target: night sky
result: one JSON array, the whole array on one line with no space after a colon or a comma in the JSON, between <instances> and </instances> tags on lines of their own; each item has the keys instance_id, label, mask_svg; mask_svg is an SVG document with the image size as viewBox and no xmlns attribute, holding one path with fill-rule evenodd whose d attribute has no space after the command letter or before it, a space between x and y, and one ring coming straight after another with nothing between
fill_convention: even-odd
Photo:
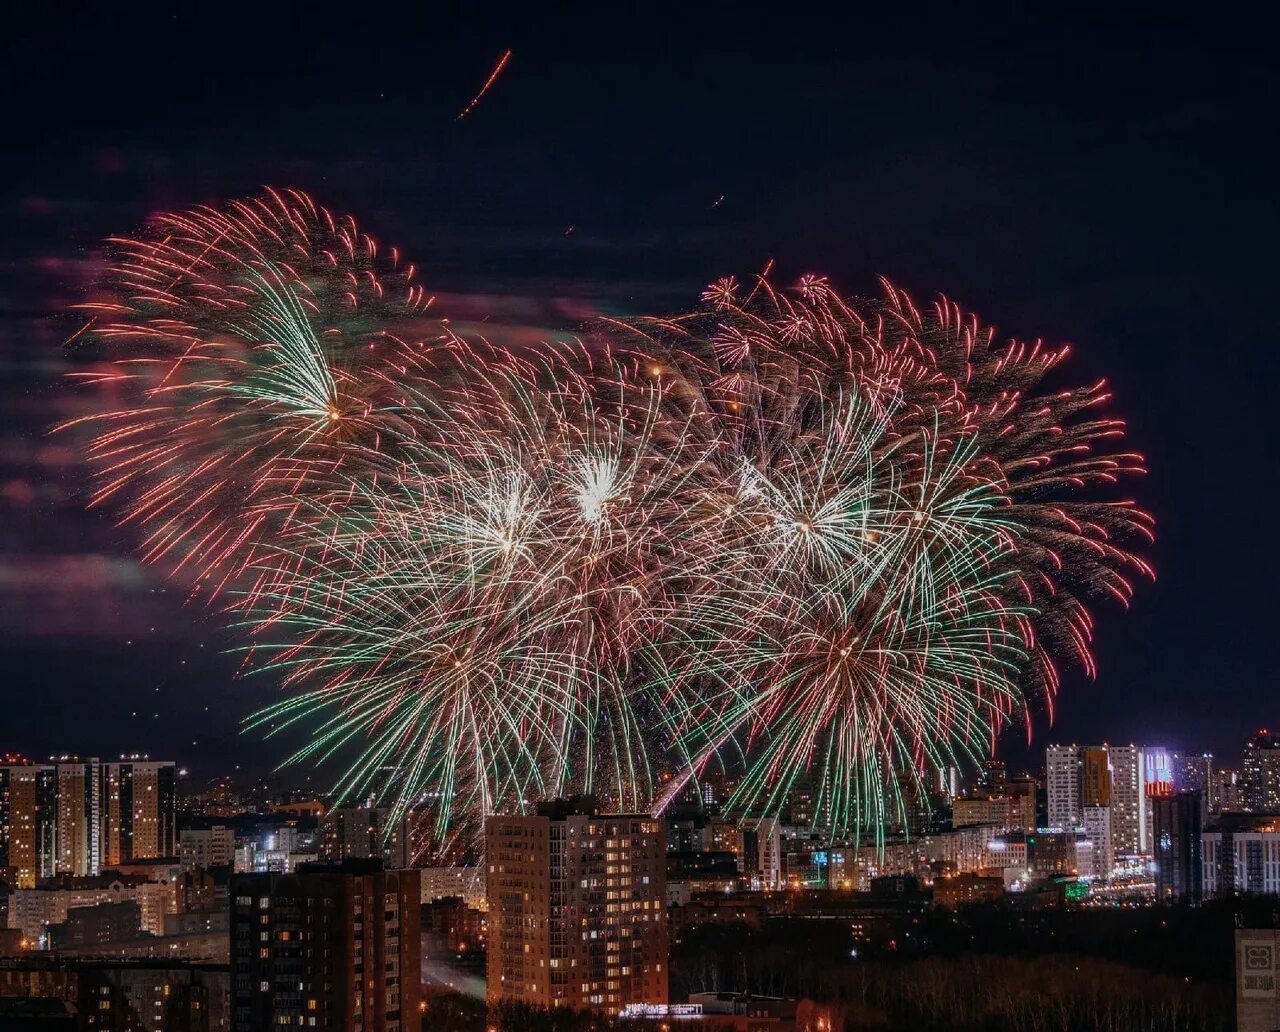
<instances>
[{"instance_id":1,"label":"night sky","mask_svg":"<svg viewBox=\"0 0 1280 1032\"><path fill-rule=\"evenodd\" d=\"M279 756L276 747L238 732L238 721L279 688L266 677L237 678L239 641L218 616L133 558L133 534L85 507L86 477L73 439L47 431L85 404L62 378L73 367L62 344L81 324L66 312L101 270L100 238L139 229L149 212L236 197L268 185L301 187L417 261L421 282L458 311L484 310L514 330L571 332L592 315L691 307L706 283L731 272L744 279L775 258L782 282L819 271L849 294L871 294L881 273L922 298L942 291L1012 335L1075 343L1071 380L1107 378L1153 473L1130 489L1158 517L1157 582L1140 587L1132 611L1098 610L1099 678L1067 677L1052 730L1042 710L1033 728L1035 748L1050 739L1136 740L1213 751L1234 762L1246 729L1280 720L1275 691L1275 446L1280 359L1273 285L1280 228L1274 104L1280 92L1271 34L1223 5L1180 19L1168 4L1139 17L1059 5L1061 15L994 14L972 18L917 6L836 16L813 5L733 6L713 15L618 4L572 14L542 3L452 15L433 2L390 15L387 5L43 4L10 4L0 65L5 154L0 175L0 750L164 753L205 778L235 766L260 771ZM468 119L455 119L509 47L511 62Z\"/></svg>"}]
</instances>

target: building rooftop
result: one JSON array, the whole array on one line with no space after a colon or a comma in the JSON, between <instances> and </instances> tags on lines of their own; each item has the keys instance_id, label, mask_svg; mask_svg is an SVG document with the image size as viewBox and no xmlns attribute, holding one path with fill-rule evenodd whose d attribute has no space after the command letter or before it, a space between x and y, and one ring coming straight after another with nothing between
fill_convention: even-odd
<instances>
[{"instance_id":1,"label":"building rooftop","mask_svg":"<svg viewBox=\"0 0 1280 1032\"><path fill-rule=\"evenodd\" d=\"M126 873L110 870L97 875L78 876L65 874L41 880L34 889L17 890L20 891L81 891L99 889L107 889L116 884L128 887L150 884L161 884L144 874Z\"/></svg>"},{"instance_id":2,"label":"building rooftop","mask_svg":"<svg viewBox=\"0 0 1280 1032\"><path fill-rule=\"evenodd\" d=\"M536 814L555 820L562 820L570 816L597 816L600 812L598 799L592 795L578 795L570 797L543 801L536 804Z\"/></svg>"},{"instance_id":3,"label":"building rooftop","mask_svg":"<svg viewBox=\"0 0 1280 1032\"><path fill-rule=\"evenodd\" d=\"M333 862L319 861L302 863L297 866L297 874L334 874L367 875L381 873L388 868L382 858L348 858L341 861Z\"/></svg>"}]
</instances>

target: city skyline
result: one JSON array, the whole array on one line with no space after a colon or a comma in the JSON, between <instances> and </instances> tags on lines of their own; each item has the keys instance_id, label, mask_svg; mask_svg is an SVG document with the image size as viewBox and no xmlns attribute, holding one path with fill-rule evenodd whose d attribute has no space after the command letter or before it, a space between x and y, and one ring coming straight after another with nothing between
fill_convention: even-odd
<instances>
[{"instance_id":1,"label":"city skyline","mask_svg":"<svg viewBox=\"0 0 1280 1032\"><path fill-rule=\"evenodd\" d=\"M93 1001L90 1012L139 1012L154 1032L260 1029L283 1022L404 1032L465 1008L469 1027L516 1028L531 1013L559 1010L657 1018L746 1013L743 996L701 988L698 975L734 954L695 945L709 936L820 935L820 928L841 929L840 966L854 980L862 966L948 949L948 937L974 925L1026 954L1039 926L1069 950L1114 915L1151 912L1176 943L1178 924L1203 911L1205 928L1231 922L1280 896L1280 736L1252 734L1237 794L1217 790L1207 756L1177 754L1157 745L1049 745L1045 789L993 762L967 783L944 771L931 806L910 812L879 842L822 827L813 789L795 790L779 818L740 821L722 809L733 781L719 776L683 793L663 816L620 813L590 797L542 800L522 814L494 814L487 820L484 851L434 844L417 853L408 844L430 838L432 803L399 819L374 804L330 808L303 793L203 791L188 782L169 795L147 793L135 817L172 829L173 842L143 833L140 849L111 851L113 799L149 786L171 761L103 762L59 756L49 764L0 765L0 1015L17 1000ZM750 1013L798 1032L831 1030L834 1000L755 992ZM33 843L47 867L34 881L22 865ZM174 1006L192 1012L175 1026Z\"/></svg>"}]
</instances>

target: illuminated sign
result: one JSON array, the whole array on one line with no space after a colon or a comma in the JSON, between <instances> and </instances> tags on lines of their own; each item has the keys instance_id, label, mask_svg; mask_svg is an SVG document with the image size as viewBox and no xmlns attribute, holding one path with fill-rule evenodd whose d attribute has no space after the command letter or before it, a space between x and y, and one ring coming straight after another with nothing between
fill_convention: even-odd
<instances>
[{"instance_id":1,"label":"illuminated sign","mask_svg":"<svg viewBox=\"0 0 1280 1032\"><path fill-rule=\"evenodd\" d=\"M1239 944L1240 950L1238 969L1241 996L1245 998L1272 999L1276 997L1276 942L1275 938L1261 939L1242 939Z\"/></svg>"},{"instance_id":2,"label":"illuminated sign","mask_svg":"<svg viewBox=\"0 0 1280 1032\"><path fill-rule=\"evenodd\" d=\"M1151 747L1144 750L1144 784L1147 796L1164 796L1173 794L1174 782L1171 757L1168 750L1162 747Z\"/></svg>"},{"instance_id":3,"label":"illuminated sign","mask_svg":"<svg viewBox=\"0 0 1280 1032\"><path fill-rule=\"evenodd\" d=\"M702 1004L653 1004L633 1003L625 1005L618 1016L623 1019L651 1019L674 1018L681 1019L700 1018L702 1014Z\"/></svg>"}]
</instances>

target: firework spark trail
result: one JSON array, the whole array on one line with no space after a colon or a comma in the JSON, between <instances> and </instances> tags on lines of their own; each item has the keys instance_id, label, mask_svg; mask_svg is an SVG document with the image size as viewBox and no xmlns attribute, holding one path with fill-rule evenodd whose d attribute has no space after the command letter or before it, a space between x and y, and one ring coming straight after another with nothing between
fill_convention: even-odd
<instances>
[{"instance_id":1,"label":"firework spark trail","mask_svg":"<svg viewBox=\"0 0 1280 1032\"><path fill-rule=\"evenodd\" d=\"M145 236L111 241L110 298L87 305L99 323L92 333L112 366L84 377L125 397L126 405L93 414L85 422L100 429L89 451L98 475L95 505L122 498L124 520L146 528L144 556L191 567L208 591L237 577L251 558L255 543L290 517L299 496L330 486L341 492L348 467L373 463L396 422L396 387L366 376L369 367L425 367L446 357L438 326L423 326L428 300L394 250L385 253L349 219L336 218L297 191L271 192L263 198L160 217Z\"/></svg>"},{"instance_id":2,"label":"firework spark trail","mask_svg":"<svg viewBox=\"0 0 1280 1032\"><path fill-rule=\"evenodd\" d=\"M456 117L456 121L461 121L472 112L500 75L512 56L512 52L509 48L501 57L488 78L474 97Z\"/></svg>"},{"instance_id":3,"label":"firework spark trail","mask_svg":"<svg viewBox=\"0 0 1280 1032\"><path fill-rule=\"evenodd\" d=\"M1132 591L1126 572L1149 576L1151 568L1122 542L1151 540L1150 519L1130 503L1071 498L1082 487L1104 490L1123 475L1142 472L1140 457L1106 451L1122 425L1089 415L1106 397L1101 387L1037 397L1035 386L1066 352L994 343L994 336L946 302L922 315L905 295L886 286L886 302L853 309L818 278L806 277L797 298L780 296L764 279L743 304L733 278L708 287L703 314L633 323L638 360L662 369L672 398L684 398L707 431L726 443L716 495L723 507L713 547L714 571L668 620L667 676L679 683L710 682L718 687L694 694L684 718L683 746L693 771L737 747L746 769L734 801L740 811L777 813L795 783L810 778L826 824L874 833L906 813L900 771L917 792L931 769L987 754L994 736L1036 696L1051 700L1058 677L1055 657L1067 655L1092 670L1087 596L1110 596L1127 603ZM676 778L659 805L680 790Z\"/></svg>"},{"instance_id":4,"label":"firework spark trail","mask_svg":"<svg viewBox=\"0 0 1280 1032\"><path fill-rule=\"evenodd\" d=\"M373 744L352 764L342 788L363 795L395 756L401 806L410 806L426 782L462 805L488 806L538 793L600 790L633 806L647 805L653 794L648 758L652 734L626 690L632 660L657 633L653 613L671 608L658 594L667 584L652 572L669 566L678 547L657 528L679 525L687 479L670 462L688 458L678 443L686 429L665 423L660 392L647 384L619 394L616 375L603 387L561 368L558 381L532 391L527 370L478 371L483 388L441 399L434 390L419 398L412 456L389 489L368 490L346 504L325 549L283 554L279 568L258 591L250 623L291 628L303 643L261 648L291 680L324 685L268 709L259 720L279 730L301 720L320 722L299 760L360 739ZM342 716L324 721L337 702Z\"/></svg>"},{"instance_id":5,"label":"firework spark trail","mask_svg":"<svg viewBox=\"0 0 1280 1032\"><path fill-rule=\"evenodd\" d=\"M946 300L924 308L887 283L882 301L847 303L819 276L781 292L763 271L746 292L732 276L708 286L695 313L597 324L585 338L515 351L423 321L428 303L409 266L299 193L268 197L164 218L143 239L117 242L111 299L94 306L97 339L115 364L88 379L114 400L89 421L100 495L143 531L143 553L218 592L249 631L255 666L283 677L288 693L250 722L270 734L305 727L310 738L292 760L340 764L339 797L382 796L400 812L432 798L439 839L462 822L548 794L592 790L624 808L661 807L712 765L741 774L731 806L741 815L777 814L796 784L813 784L816 822L857 835L880 835L940 767L985 758L1002 729L1054 697L1063 660L1092 671L1090 604L1105 597L1128 604L1134 577L1152 574L1137 550L1152 538L1151 517L1112 492L1118 480L1143 472L1141 457L1115 450L1124 425L1099 413L1110 401L1104 384L1048 393L1039 386L1067 358L1067 349L1005 342Z\"/></svg>"}]
</instances>

